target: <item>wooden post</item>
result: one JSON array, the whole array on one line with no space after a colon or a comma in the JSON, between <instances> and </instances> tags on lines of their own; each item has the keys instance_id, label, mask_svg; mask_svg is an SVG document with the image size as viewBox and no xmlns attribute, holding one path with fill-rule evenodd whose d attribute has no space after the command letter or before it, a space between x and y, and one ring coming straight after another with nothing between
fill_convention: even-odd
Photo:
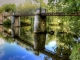
<instances>
[{"instance_id":1,"label":"wooden post","mask_svg":"<svg viewBox=\"0 0 80 60\"><path fill-rule=\"evenodd\" d=\"M42 9L41 11L41 7L40 9L37 9L35 14L34 23L34 33L42 33L46 32L46 16L42 16L41 13L46 13L46 12L45 8L44 10Z\"/></svg>"}]
</instances>

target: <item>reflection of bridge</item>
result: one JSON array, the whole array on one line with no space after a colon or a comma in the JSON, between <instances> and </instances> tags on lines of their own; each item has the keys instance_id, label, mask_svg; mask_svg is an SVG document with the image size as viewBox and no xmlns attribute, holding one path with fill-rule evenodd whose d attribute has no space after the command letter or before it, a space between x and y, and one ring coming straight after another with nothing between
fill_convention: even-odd
<instances>
[{"instance_id":1,"label":"reflection of bridge","mask_svg":"<svg viewBox=\"0 0 80 60\"><path fill-rule=\"evenodd\" d=\"M0 25L3 24L2 15L0 13Z\"/></svg>"},{"instance_id":2,"label":"reflection of bridge","mask_svg":"<svg viewBox=\"0 0 80 60\"><path fill-rule=\"evenodd\" d=\"M66 13L60 12L56 12L54 13L41 13L41 16L80 16L80 13ZM14 14L14 16L35 16L35 14Z\"/></svg>"},{"instance_id":3,"label":"reflection of bridge","mask_svg":"<svg viewBox=\"0 0 80 60\"><path fill-rule=\"evenodd\" d=\"M44 49L45 45L45 44L44 44L43 43L42 40L44 40L44 41L44 43L46 42L45 41L44 38L45 40L45 34L43 34L39 35L41 34L37 35L39 34L35 35L34 42L34 44L30 42L28 41L30 40L25 40L22 38L18 36L11 39L15 39L13 40L17 42L17 44L21 45L21 46L26 48L28 50L32 51L36 54L39 55L39 52L44 54L52 58L53 59L60 60L58 59L63 60L65 60L65 58L61 57L59 57L61 56L57 54L45 48ZM7 37L12 37L10 33L6 30L4 31L3 31L5 35L9 36ZM35 49L34 47L35 45L37 45ZM43 45L43 47L41 46ZM4 30L4 29L3 28L3 30ZM39 38L39 39L38 40L38 38ZM42 43L41 44L41 42L42 42ZM38 44L36 44L36 43L37 43ZM36 49L37 48L39 49ZM66 59L67 59L68 58L66 58Z\"/></svg>"}]
</instances>

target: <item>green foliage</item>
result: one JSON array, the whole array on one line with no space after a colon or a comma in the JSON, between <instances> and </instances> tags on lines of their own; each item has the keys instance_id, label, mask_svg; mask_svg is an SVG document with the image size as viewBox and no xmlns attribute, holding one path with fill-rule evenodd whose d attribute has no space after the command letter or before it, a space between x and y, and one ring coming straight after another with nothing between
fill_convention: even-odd
<instances>
[{"instance_id":1,"label":"green foliage","mask_svg":"<svg viewBox=\"0 0 80 60\"><path fill-rule=\"evenodd\" d=\"M79 0L73 0L75 1L71 0L48 0L48 7L49 5L48 10L50 12L58 12L71 13L75 13L80 11L80 6L79 8L80 5ZM68 16L70 17L66 16L61 16L63 17L59 16L58 17L56 20L60 19L58 20L62 21L59 23L63 24L61 26L60 24L61 30L69 32L72 32L78 34L79 37L80 35L80 30L79 32L80 28L79 29L80 25L80 21L78 20L80 20L79 16ZM53 22L57 23L55 21L55 20ZM55 16L54 18L56 18ZM50 16L50 18L51 18L51 17Z\"/></svg>"},{"instance_id":2,"label":"green foliage","mask_svg":"<svg viewBox=\"0 0 80 60\"><path fill-rule=\"evenodd\" d=\"M3 21L3 25L6 27L10 27L11 25L11 20L9 19L5 19L7 20Z\"/></svg>"},{"instance_id":3,"label":"green foliage","mask_svg":"<svg viewBox=\"0 0 80 60\"><path fill-rule=\"evenodd\" d=\"M49 1L48 4L50 6L50 10L53 6L54 9L56 5L56 7L55 11L59 12L58 11L69 13L78 12L80 11L80 6L79 8L80 5L79 0L73 0L75 1L71 0L47 0Z\"/></svg>"},{"instance_id":4,"label":"green foliage","mask_svg":"<svg viewBox=\"0 0 80 60\"><path fill-rule=\"evenodd\" d=\"M36 3L38 7L43 7L41 8L46 7L46 3L45 5L44 0L34 0Z\"/></svg>"},{"instance_id":5,"label":"green foliage","mask_svg":"<svg viewBox=\"0 0 80 60\"><path fill-rule=\"evenodd\" d=\"M71 60L80 60L80 44L78 44L74 46L71 54L70 57Z\"/></svg>"},{"instance_id":6,"label":"green foliage","mask_svg":"<svg viewBox=\"0 0 80 60\"><path fill-rule=\"evenodd\" d=\"M1 6L0 9L0 13L5 12L14 12L16 9L16 5L14 4L5 4Z\"/></svg>"},{"instance_id":7,"label":"green foliage","mask_svg":"<svg viewBox=\"0 0 80 60\"><path fill-rule=\"evenodd\" d=\"M7 36L8 37L3 36L8 34L6 34L2 35L0 32L0 38L1 38L5 39L3 40L10 43L14 43L14 39L13 41L12 38L11 38Z\"/></svg>"},{"instance_id":8,"label":"green foliage","mask_svg":"<svg viewBox=\"0 0 80 60\"><path fill-rule=\"evenodd\" d=\"M31 26L26 26L28 27L23 26L25 27L21 27L21 38L25 40L26 41L32 41L32 35L30 31L31 31Z\"/></svg>"},{"instance_id":9,"label":"green foliage","mask_svg":"<svg viewBox=\"0 0 80 60\"><path fill-rule=\"evenodd\" d=\"M35 13L34 12L37 7L36 5L31 3L32 2L27 2L27 1L23 4L18 5L16 11L20 13L25 13L23 14L28 13L33 13L31 12Z\"/></svg>"},{"instance_id":10,"label":"green foliage","mask_svg":"<svg viewBox=\"0 0 80 60\"><path fill-rule=\"evenodd\" d=\"M2 5L2 7L3 11L8 12L14 12L16 9L16 5L14 4L6 4Z\"/></svg>"},{"instance_id":11,"label":"green foliage","mask_svg":"<svg viewBox=\"0 0 80 60\"><path fill-rule=\"evenodd\" d=\"M4 12L3 11L2 7L0 7L0 13Z\"/></svg>"}]
</instances>

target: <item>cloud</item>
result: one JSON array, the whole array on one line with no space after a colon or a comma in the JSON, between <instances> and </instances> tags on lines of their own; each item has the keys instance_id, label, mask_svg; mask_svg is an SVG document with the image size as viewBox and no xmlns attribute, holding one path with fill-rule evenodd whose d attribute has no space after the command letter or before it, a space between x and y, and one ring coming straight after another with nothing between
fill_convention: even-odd
<instances>
[{"instance_id":1,"label":"cloud","mask_svg":"<svg viewBox=\"0 0 80 60\"><path fill-rule=\"evenodd\" d=\"M5 55L4 51L1 51L0 54L0 58L1 58Z\"/></svg>"},{"instance_id":2,"label":"cloud","mask_svg":"<svg viewBox=\"0 0 80 60\"><path fill-rule=\"evenodd\" d=\"M20 56L17 55L17 56L10 57L9 60L18 60L16 59L22 60L26 58L27 56L28 55Z\"/></svg>"},{"instance_id":3,"label":"cloud","mask_svg":"<svg viewBox=\"0 0 80 60\"><path fill-rule=\"evenodd\" d=\"M4 44L5 43L3 39L1 37L0 39L0 45Z\"/></svg>"}]
</instances>

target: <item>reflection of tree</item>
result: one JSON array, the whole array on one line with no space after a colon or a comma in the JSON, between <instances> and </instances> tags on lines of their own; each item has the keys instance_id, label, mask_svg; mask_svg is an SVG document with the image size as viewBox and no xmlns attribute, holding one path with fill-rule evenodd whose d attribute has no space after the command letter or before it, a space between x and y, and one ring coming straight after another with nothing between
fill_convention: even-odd
<instances>
[{"instance_id":1,"label":"reflection of tree","mask_svg":"<svg viewBox=\"0 0 80 60\"><path fill-rule=\"evenodd\" d=\"M74 46L73 35L69 33L70 34L64 34L60 35L62 34L58 35L59 41L58 39L57 43L58 46L56 50L57 54L66 60L69 60L69 57L71 53L72 47Z\"/></svg>"},{"instance_id":2,"label":"reflection of tree","mask_svg":"<svg viewBox=\"0 0 80 60\"><path fill-rule=\"evenodd\" d=\"M44 60L52 60L52 58L46 55L45 54Z\"/></svg>"},{"instance_id":3,"label":"reflection of tree","mask_svg":"<svg viewBox=\"0 0 80 60\"><path fill-rule=\"evenodd\" d=\"M71 26L72 24L71 29L71 31L77 35L78 36L80 36L80 27L79 29L80 25L80 17L78 16L74 17L73 15L72 19L71 24L72 22Z\"/></svg>"},{"instance_id":4,"label":"reflection of tree","mask_svg":"<svg viewBox=\"0 0 80 60\"><path fill-rule=\"evenodd\" d=\"M8 37L6 37L5 40L6 41L10 43L14 43L14 40L12 38Z\"/></svg>"},{"instance_id":5,"label":"reflection of tree","mask_svg":"<svg viewBox=\"0 0 80 60\"><path fill-rule=\"evenodd\" d=\"M46 45L50 42L54 40L58 40L57 39L56 35L52 35L48 34L46 36Z\"/></svg>"},{"instance_id":6,"label":"reflection of tree","mask_svg":"<svg viewBox=\"0 0 80 60\"><path fill-rule=\"evenodd\" d=\"M1 34L0 35L1 39L2 38L6 41L10 43L13 43L15 41L11 39L13 38L10 38L5 32L6 37Z\"/></svg>"},{"instance_id":7,"label":"reflection of tree","mask_svg":"<svg viewBox=\"0 0 80 60\"><path fill-rule=\"evenodd\" d=\"M53 60L66 60L67 57L66 55L68 55L69 53L66 52L67 50L68 52L70 51L64 48L63 50L60 50L61 49L61 46L60 49L58 48L58 50L56 49L57 53L55 54L49 51L48 51L44 49L45 46L42 46L42 45L45 45L45 42L44 42L46 38L46 36L41 34L38 35L38 34L34 35L35 36L35 42L34 42L37 45L37 47L39 50L37 50L33 52L36 52L37 55L39 55L39 52L40 52L46 55L45 57L45 60L50 60L51 59L52 60L53 59ZM19 39L18 38L16 39L18 45L22 46L22 47L25 47L27 50L32 51L34 50L34 47L33 44L31 44L32 43L26 40L25 42L24 39L21 39L21 37L19 37ZM61 53L64 55L62 57L60 57L61 56ZM59 52L61 52L59 53ZM18 39L18 40L17 39ZM37 39L37 40L36 40ZM44 42L44 43L43 42ZM43 49L42 48L43 48ZM65 54L64 54L65 53ZM60 58L59 58L60 57Z\"/></svg>"},{"instance_id":8,"label":"reflection of tree","mask_svg":"<svg viewBox=\"0 0 80 60\"><path fill-rule=\"evenodd\" d=\"M64 48L63 46L61 47L57 47L56 50L57 54L65 60L69 60L69 58L71 51L70 49Z\"/></svg>"},{"instance_id":9,"label":"reflection of tree","mask_svg":"<svg viewBox=\"0 0 80 60\"><path fill-rule=\"evenodd\" d=\"M64 34L61 35L61 34L57 37L59 38L58 45L60 45L59 42L63 43L61 44L67 47L69 47L69 45L73 46L74 42L73 39L73 35L69 33L67 35L66 33Z\"/></svg>"},{"instance_id":10,"label":"reflection of tree","mask_svg":"<svg viewBox=\"0 0 80 60\"><path fill-rule=\"evenodd\" d=\"M74 45L72 52L70 56L70 59L73 60L80 60L80 44L75 44L77 45Z\"/></svg>"},{"instance_id":11,"label":"reflection of tree","mask_svg":"<svg viewBox=\"0 0 80 60\"><path fill-rule=\"evenodd\" d=\"M20 37L22 37L25 41L26 39L29 40L31 43L33 39L32 36L33 38L33 34L29 31L31 30L27 30L31 28L29 27L30 28L22 27L21 27L20 33Z\"/></svg>"},{"instance_id":12,"label":"reflection of tree","mask_svg":"<svg viewBox=\"0 0 80 60\"><path fill-rule=\"evenodd\" d=\"M52 40L56 40L57 42L56 41L57 45L57 48L55 49L56 53L60 58L56 57L58 58L51 57L52 59L57 60L69 60L69 55L70 57L71 51L72 49L75 44L73 39L74 35L70 33L66 33L62 34L58 34L55 36L56 35L51 35L49 36L48 34L48 41L47 39L48 43ZM45 58L45 59L49 60L46 58ZM50 36L51 36L51 37L50 38Z\"/></svg>"},{"instance_id":13,"label":"reflection of tree","mask_svg":"<svg viewBox=\"0 0 80 60\"><path fill-rule=\"evenodd\" d=\"M49 42L48 40L48 44L51 40L56 40L57 42L56 41L57 45L57 46L56 50L55 48L56 54L60 57L62 58L53 58L51 59L57 60L61 59L62 60L69 60L69 56L71 52L71 48L73 44L73 39L72 35L68 34L63 34L61 35L62 34L58 35L54 36L56 35L50 35L48 38ZM50 38L50 36L51 36L51 37Z\"/></svg>"}]
</instances>

